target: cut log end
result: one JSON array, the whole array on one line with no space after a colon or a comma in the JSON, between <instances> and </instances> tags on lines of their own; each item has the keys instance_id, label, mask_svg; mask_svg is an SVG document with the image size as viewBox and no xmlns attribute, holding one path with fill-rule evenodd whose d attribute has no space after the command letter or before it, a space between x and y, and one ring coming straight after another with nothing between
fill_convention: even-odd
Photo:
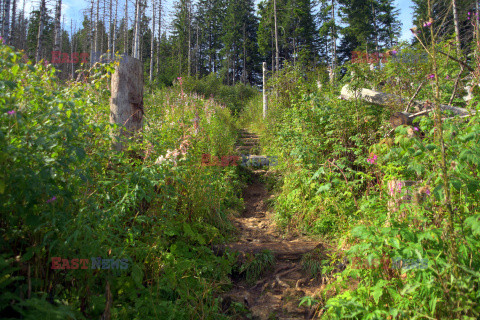
<instances>
[{"instance_id":1,"label":"cut log end","mask_svg":"<svg viewBox=\"0 0 480 320\"><path fill-rule=\"evenodd\" d=\"M395 128L401 125L412 125L413 118L409 118L409 115L411 115L405 112L395 112L390 118L390 122L393 128Z\"/></svg>"}]
</instances>

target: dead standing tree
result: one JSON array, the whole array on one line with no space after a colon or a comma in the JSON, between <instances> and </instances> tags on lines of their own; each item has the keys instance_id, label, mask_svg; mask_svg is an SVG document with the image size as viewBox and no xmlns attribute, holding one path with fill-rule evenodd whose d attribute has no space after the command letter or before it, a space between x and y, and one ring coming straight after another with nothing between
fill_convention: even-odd
<instances>
[{"instance_id":1,"label":"dead standing tree","mask_svg":"<svg viewBox=\"0 0 480 320\"><path fill-rule=\"evenodd\" d=\"M112 77L111 86L111 90L112 94L110 102L110 123L117 124L120 128L119 132L113 132L113 146L118 151L124 151L130 141L137 139L141 142L141 132L143 124L143 117L144 113L143 106L143 87L144 83L143 76L143 66L140 60L124 55L116 69Z\"/></svg>"}]
</instances>

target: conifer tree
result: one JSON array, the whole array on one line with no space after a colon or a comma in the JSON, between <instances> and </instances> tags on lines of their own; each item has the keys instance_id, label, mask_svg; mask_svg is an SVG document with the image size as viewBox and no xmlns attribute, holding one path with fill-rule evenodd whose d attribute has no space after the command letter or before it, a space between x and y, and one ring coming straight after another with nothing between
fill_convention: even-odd
<instances>
[{"instance_id":1,"label":"conifer tree","mask_svg":"<svg viewBox=\"0 0 480 320\"><path fill-rule=\"evenodd\" d=\"M224 33L222 40L224 47L222 51L223 56L223 65L227 73L227 79L232 79L226 83L234 84L239 81L246 82L253 82L255 75L259 72L256 66L259 62L257 44L257 36L258 23L254 13L254 5L253 0L229 0L226 10L226 17L224 23Z\"/></svg>"},{"instance_id":2,"label":"conifer tree","mask_svg":"<svg viewBox=\"0 0 480 320\"><path fill-rule=\"evenodd\" d=\"M399 36L400 23L397 18L399 12L393 8L393 0L338 0L341 5L340 12L341 19L346 25L341 32L343 36L340 47L339 55L342 60L348 60L351 56L352 51L357 50L370 52L377 51L392 45L395 38Z\"/></svg>"}]
</instances>

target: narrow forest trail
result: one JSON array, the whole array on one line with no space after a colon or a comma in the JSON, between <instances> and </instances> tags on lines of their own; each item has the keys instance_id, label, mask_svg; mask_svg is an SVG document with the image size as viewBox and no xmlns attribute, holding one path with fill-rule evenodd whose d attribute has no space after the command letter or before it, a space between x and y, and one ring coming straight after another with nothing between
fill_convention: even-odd
<instances>
[{"instance_id":1,"label":"narrow forest trail","mask_svg":"<svg viewBox=\"0 0 480 320\"><path fill-rule=\"evenodd\" d=\"M253 284L247 282L244 277L237 277L233 279L234 285L230 292L223 295L224 301L234 301L242 303L249 309L254 319L311 319L315 311L305 304L299 307L300 299L306 295L312 296L322 289L321 277L313 278L302 269L301 259L304 254L318 248L317 252L324 252L326 248L319 242L298 234L292 233L287 234L283 231L278 229L273 219L273 213L267 209L267 200L273 197L268 191L262 180L262 175L268 174L267 170L252 170L253 178L244 192L245 208L241 216L232 219L238 231L237 241L225 246L240 253L240 259L244 261L252 258L251 254L258 253L266 249L271 250L275 256L275 262L272 268ZM236 149L243 154L253 154L259 151L258 136L241 130L240 146Z\"/></svg>"}]
</instances>

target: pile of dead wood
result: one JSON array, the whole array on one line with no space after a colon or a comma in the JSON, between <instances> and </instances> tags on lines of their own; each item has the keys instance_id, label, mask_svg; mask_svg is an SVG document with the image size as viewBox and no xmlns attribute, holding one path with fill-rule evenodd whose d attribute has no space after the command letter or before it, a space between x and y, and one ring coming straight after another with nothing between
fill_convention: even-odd
<instances>
[{"instance_id":1,"label":"pile of dead wood","mask_svg":"<svg viewBox=\"0 0 480 320\"><path fill-rule=\"evenodd\" d=\"M411 99L409 101L396 95L386 93L363 88L358 89L355 91L346 84L341 91L341 98L350 100L359 99L372 104L385 107L390 106L399 108L403 107L406 111L394 113L389 120L393 128L402 125L412 125L414 119L420 116L425 116L432 112L433 112L433 103L426 101L427 102L418 101ZM443 104L439 106L442 111L451 111L454 116L467 117L476 113L474 111L470 111L466 109Z\"/></svg>"}]
</instances>

